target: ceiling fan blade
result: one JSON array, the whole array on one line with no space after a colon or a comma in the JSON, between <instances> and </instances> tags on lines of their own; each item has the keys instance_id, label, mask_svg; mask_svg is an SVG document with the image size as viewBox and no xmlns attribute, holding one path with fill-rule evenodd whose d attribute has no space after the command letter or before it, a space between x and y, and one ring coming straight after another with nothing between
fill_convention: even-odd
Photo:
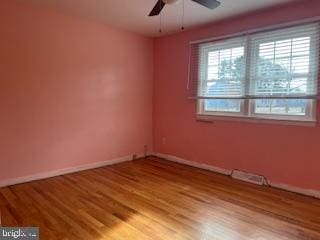
<instances>
[{"instance_id":1,"label":"ceiling fan blade","mask_svg":"<svg viewBox=\"0 0 320 240\"><path fill-rule=\"evenodd\" d=\"M218 5L219 7L221 3L219 1L215 0L191 0L201 5L210 9L214 9L218 7Z\"/></svg>"},{"instance_id":2,"label":"ceiling fan blade","mask_svg":"<svg viewBox=\"0 0 320 240\"><path fill-rule=\"evenodd\" d=\"M154 16L159 15L161 11L165 5L166 4L162 1L164 0L158 0L158 1L150 13L149 16Z\"/></svg>"}]
</instances>

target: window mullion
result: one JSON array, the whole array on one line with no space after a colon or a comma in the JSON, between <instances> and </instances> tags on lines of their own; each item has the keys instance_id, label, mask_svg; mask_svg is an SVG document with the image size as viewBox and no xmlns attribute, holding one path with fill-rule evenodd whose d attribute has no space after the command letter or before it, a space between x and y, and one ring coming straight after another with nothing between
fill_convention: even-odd
<instances>
[{"instance_id":1,"label":"window mullion","mask_svg":"<svg viewBox=\"0 0 320 240\"><path fill-rule=\"evenodd\" d=\"M250 79L251 63L252 65L251 58L251 47L250 36L248 35L246 36L245 45L245 67L244 86L244 94L245 96L249 95L250 90L251 86ZM250 104L250 99L246 98L245 98L243 102L243 113L245 116L249 116L251 115L250 110L251 109Z\"/></svg>"}]
</instances>

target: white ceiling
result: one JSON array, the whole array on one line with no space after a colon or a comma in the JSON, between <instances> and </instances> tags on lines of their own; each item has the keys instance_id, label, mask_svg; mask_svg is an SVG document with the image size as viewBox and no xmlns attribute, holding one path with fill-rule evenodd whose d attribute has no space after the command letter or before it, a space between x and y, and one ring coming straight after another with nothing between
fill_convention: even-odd
<instances>
[{"instance_id":1,"label":"white ceiling","mask_svg":"<svg viewBox=\"0 0 320 240\"><path fill-rule=\"evenodd\" d=\"M142 34L146 36L159 36L159 17L148 17L149 13L158 0L27 0L30 3L57 8L66 13L83 17L123 29ZM294 0L220 0L221 6L214 10L210 10L190 0L185 0L185 27L190 28L232 16L276 5L296 1ZM165 6L162 12L162 27L163 31L161 35L172 33L180 31L182 19L182 0L174 4ZM23 0L17 0L25 3L27 2Z\"/></svg>"}]
</instances>

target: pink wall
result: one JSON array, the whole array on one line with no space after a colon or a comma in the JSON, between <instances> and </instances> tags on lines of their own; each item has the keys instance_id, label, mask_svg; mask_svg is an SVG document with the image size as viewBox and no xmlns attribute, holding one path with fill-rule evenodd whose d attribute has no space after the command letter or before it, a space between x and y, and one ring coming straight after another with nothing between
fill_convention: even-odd
<instances>
[{"instance_id":1,"label":"pink wall","mask_svg":"<svg viewBox=\"0 0 320 240\"><path fill-rule=\"evenodd\" d=\"M134 153L142 153L144 144L152 145L152 89L153 67L153 40L76 18L63 15L51 10L15 4L13 0L1 0L0 7L0 162L0 180L24 176L46 171L72 167L95 162L104 161Z\"/></svg>"},{"instance_id":2,"label":"pink wall","mask_svg":"<svg viewBox=\"0 0 320 240\"><path fill-rule=\"evenodd\" d=\"M188 95L186 90L188 66L188 42L193 40L239 32L248 29L256 28L320 15L320 0L303 1L284 7L280 7L262 11L247 15L238 17L186 32L157 39L155 45L154 114L154 151L167 154L228 169L241 169L265 175L274 182L284 183L300 187L320 190L320 126L314 127L302 127L226 121L217 121L213 124L197 122L195 112L196 106L195 101L186 99ZM163 138L167 139L163 143Z\"/></svg>"}]
</instances>

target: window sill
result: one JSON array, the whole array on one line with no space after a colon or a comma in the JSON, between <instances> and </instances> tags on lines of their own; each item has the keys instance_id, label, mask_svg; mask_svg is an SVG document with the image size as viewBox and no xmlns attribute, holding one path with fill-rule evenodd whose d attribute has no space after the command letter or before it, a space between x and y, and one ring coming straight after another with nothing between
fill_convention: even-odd
<instances>
[{"instance_id":1,"label":"window sill","mask_svg":"<svg viewBox=\"0 0 320 240\"><path fill-rule=\"evenodd\" d=\"M303 120L288 120L268 119L255 117L237 116L227 116L209 115L197 114L197 121L201 122L205 122L224 121L234 121L238 122L255 123L263 124L282 125L296 126L309 127L314 127L318 126L316 121Z\"/></svg>"}]
</instances>

